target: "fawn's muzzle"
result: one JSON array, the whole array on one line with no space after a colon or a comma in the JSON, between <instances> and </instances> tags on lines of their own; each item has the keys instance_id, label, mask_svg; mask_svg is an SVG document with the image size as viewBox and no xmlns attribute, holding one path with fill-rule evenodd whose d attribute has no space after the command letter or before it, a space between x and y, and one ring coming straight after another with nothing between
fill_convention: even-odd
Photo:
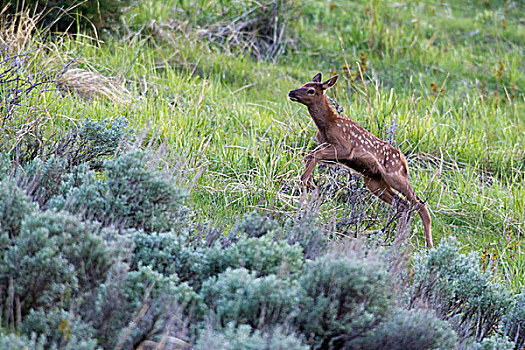
<instances>
[{"instance_id":1,"label":"fawn's muzzle","mask_svg":"<svg viewBox=\"0 0 525 350\"><path fill-rule=\"evenodd\" d=\"M288 97L289 95L290 100L294 101L298 101L298 98L296 96L296 90L291 90L293 91L289 91Z\"/></svg>"}]
</instances>

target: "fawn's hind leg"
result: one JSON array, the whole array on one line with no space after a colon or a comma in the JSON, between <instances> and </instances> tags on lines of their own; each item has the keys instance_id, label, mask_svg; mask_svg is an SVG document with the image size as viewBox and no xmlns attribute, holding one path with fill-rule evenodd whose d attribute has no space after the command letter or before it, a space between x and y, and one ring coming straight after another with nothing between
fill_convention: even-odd
<instances>
[{"instance_id":1,"label":"fawn's hind leg","mask_svg":"<svg viewBox=\"0 0 525 350\"><path fill-rule=\"evenodd\" d=\"M393 188L405 196L410 204L416 207L419 214L423 222L425 233L426 244L428 248L433 248L433 243L431 231L431 220L426 203L416 196L414 191L410 185L408 181L408 175L402 176L401 175L395 176L388 176L387 174L384 178L385 182Z\"/></svg>"},{"instance_id":2,"label":"fawn's hind leg","mask_svg":"<svg viewBox=\"0 0 525 350\"><path fill-rule=\"evenodd\" d=\"M371 193L375 195L387 203L391 205L395 204L398 210L404 210L408 207L408 203L404 199L397 195L391 187L381 178L375 179L364 176L364 180L365 184Z\"/></svg>"}]
</instances>

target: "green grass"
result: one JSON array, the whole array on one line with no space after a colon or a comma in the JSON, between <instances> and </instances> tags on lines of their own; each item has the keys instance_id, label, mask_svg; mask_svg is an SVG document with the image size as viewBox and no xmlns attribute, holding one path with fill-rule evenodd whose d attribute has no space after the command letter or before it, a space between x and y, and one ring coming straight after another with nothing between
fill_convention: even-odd
<instances>
[{"instance_id":1,"label":"green grass","mask_svg":"<svg viewBox=\"0 0 525 350\"><path fill-rule=\"evenodd\" d=\"M198 37L196 28L210 21L235 17L256 2L242 6L236 1L156 1L142 2L129 10L125 20L130 29L124 39L107 39L97 43L86 37L65 38L52 54L64 61L79 56L78 66L120 79L131 93L133 101L129 104L117 104L107 99L83 100L74 96L59 97L53 92L48 92L50 120L49 129L70 125L70 119L129 117L135 130L161 135L172 153L186 159L189 182L196 176L190 199L199 219L228 229L233 218L256 209L272 213L282 220L293 214L301 202L298 180L302 171L304 150L315 148L315 128L305 108L287 100L287 92L309 80L316 72L337 72L343 78L329 94L336 97L348 116L384 139L393 121L397 126L395 141L410 163L412 184L418 194L428 198L436 242L449 235L457 236L465 245L465 250L499 250L498 269L513 288L523 287L525 257L517 247L512 258L506 252L509 231L514 242L522 242L525 231L525 61L523 57L525 34L522 3L512 2L519 8L505 9L507 2L492 2L488 5L461 1L340 1L322 2L310 0L292 1L294 16L288 27L289 48L275 62L259 61L248 55L239 55L235 47L224 48ZM352 209L344 202L326 199L321 206L321 218L326 221L344 217ZM361 81L351 82L345 64L356 75L361 54L366 58L366 91ZM417 217L413 222L415 246L423 248L423 227ZM155 32L149 24L153 18L164 31L162 35ZM386 210L382 203L374 203L368 211ZM236 5L225 13L216 10L227 8L231 2ZM169 27L161 24L174 19L176 25ZM321 181L325 175L316 170L316 178Z\"/></svg>"}]
</instances>

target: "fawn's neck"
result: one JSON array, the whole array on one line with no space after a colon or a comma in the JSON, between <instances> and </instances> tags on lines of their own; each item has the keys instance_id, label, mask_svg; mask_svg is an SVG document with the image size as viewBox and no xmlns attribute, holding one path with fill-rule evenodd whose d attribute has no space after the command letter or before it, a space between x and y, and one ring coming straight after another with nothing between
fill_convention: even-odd
<instances>
[{"instance_id":1,"label":"fawn's neck","mask_svg":"<svg viewBox=\"0 0 525 350\"><path fill-rule=\"evenodd\" d=\"M321 103L313 104L307 106L309 112L317 127L321 132L325 132L337 119L338 115L333 109L330 105L325 94Z\"/></svg>"}]
</instances>

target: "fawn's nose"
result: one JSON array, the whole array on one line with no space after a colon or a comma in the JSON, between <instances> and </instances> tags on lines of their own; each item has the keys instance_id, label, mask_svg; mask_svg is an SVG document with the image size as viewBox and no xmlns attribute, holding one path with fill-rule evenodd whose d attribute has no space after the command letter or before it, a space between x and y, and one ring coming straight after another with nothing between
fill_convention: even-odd
<instances>
[{"instance_id":1,"label":"fawn's nose","mask_svg":"<svg viewBox=\"0 0 525 350\"><path fill-rule=\"evenodd\" d=\"M292 90L291 92L290 90L288 95L291 101L299 101L296 95L296 90Z\"/></svg>"}]
</instances>

